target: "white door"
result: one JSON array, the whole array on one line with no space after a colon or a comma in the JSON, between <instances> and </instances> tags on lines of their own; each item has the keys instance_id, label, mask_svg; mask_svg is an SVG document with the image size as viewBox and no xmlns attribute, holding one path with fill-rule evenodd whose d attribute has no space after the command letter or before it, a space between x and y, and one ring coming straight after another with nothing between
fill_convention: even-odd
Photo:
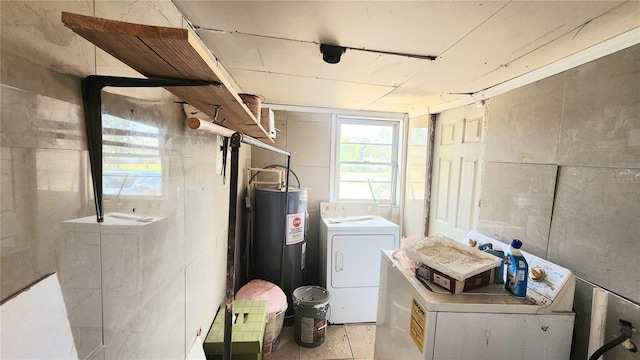
<instances>
[{"instance_id":1,"label":"white door","mask_svg":"<svg viewBox=\"0 0 640 360\"><path fill-rule=\"evenodd\" d=\"M431 204L429 218L429 235L439 234L456 240L462 241L469 230L476 229L479 213L479 196L484 157L485 127L484 109L473 105L467 107L446 112L439 114L436 123L434 147L431 199Z\"/></svg>"}]
</instances>

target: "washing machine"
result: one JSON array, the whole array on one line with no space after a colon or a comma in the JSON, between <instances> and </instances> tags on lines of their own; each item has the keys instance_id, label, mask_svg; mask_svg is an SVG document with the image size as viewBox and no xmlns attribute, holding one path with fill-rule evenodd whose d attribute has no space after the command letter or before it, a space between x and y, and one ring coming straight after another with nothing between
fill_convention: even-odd
<instances>
[{"instance_id":1,"label":"washing machine","mask_svg":"<svg viewBox=\"0 0 640 360\"><path fill-rule=\"evenodd\" d=\"M575 288L575 276L570 270L522 251L531 269L536 269L536 281L529 279L526 299L515 298L505 290L503 284L495 284L454 295L432 283L422 284L414 275L414 270L397 251L384 251L382 259L374 358L380 360L404 359L439 360L482 360L516 359L523 360L570 359L570 354L575 314L572 310ZM476 240L478 244L491 243L504 249L508 245L475 232L470 232L463 243L467 244L469 239Z\"/></svg>"},{"instance_id":2,"label":"washing machine","mask_svg":"<svg viewBox=\"0 0 640 360\"><path fill-rule=\"evenodd\" d=\"M330 292L329 312L328 321L335 324L370 322L376 322L381 253L383 249L396 249L399 245L399 226L381 217L378 204L356 203L338 203L322 202L321 206L320 239L320 283Z\"/></svg>"}]
</instances>

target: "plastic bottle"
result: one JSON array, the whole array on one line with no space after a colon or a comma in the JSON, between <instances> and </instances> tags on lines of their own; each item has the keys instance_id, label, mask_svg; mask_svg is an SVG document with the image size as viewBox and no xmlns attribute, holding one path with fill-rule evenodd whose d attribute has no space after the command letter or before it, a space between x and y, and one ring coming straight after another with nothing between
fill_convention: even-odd
<instances>
[{"instance_id":1,"label":"plastic bottle","mask_svg":"<svg viewBox=\"0 0 640 360\"><path fill-rule=\"evenodd\" d=\"M512 239L507 255L506 276L505 288L513 295L520 298L525 298L527 290L528 265L520 250L522 243L519 239Z\"/></svg>"},{"instance_id":2,"label":"plastic bottle","mask_svg":"<svg viewBox=\"0 0 640 360\"><path fill-rule=\"evenodd\" d=\"M501 247L496 246L495 250L490 242L480 245L478 247L479 250L484 251L493 255L497 257L501 260L501 265L493 269L494 281L495 284L504 284L504 275L505 255L504 251L502 251Z\"/></svg>"},{"instance_id":3,"label":"plastic bottle","mask_svg":"<svg viewBox=\"0 0 640 360\"><path fill-rule=\"evenodd\" d=\"M495 246L497 247L494 249L492 254L496 256L502 260L502 262L500 266L495 269L494 276L494 283L498 284L502 284L505 282L504 279L504 266L505 252L501 250L503 249L500 247Z\"/></svg>"}]
</instances>

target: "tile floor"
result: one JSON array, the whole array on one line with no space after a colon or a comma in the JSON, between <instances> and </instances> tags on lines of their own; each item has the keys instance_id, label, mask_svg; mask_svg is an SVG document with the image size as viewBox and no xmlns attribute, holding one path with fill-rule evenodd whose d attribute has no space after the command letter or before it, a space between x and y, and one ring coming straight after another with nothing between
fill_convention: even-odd
<instances>
[{"instance_id":1,"label":"tile floor","mask_svg":"<svg viewBox=\"0 0 640 360\"><path fill-rule=\"evenodd\" d=\"M375 324L357 324L331 325L327 327L327 335L323 344L314 348L307 348L299 346L295 341L294 334L294 326L285 326L281 332L280 343L276 351L269 355L264 359L281 360L344 360L348 359L367 360L374 358L375 331Z\"/></svg>"}]
</instances>

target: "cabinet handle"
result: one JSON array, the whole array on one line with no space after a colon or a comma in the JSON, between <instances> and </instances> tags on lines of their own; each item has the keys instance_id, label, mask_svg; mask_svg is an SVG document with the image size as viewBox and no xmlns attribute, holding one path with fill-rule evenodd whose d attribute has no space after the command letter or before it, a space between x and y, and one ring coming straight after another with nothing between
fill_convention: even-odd
<instances>
[{"instance_id":1,"label":"cabinet handle","mask_svg":"<svg viewBox=\"0 0 640 360\"><path fill-rule=\"evenodd\" d=\"M339 251L335 253L335 271L338 272L342 270L343 268L343 256L342 252L339 252Z\"/></svg>"}]
</instances>

